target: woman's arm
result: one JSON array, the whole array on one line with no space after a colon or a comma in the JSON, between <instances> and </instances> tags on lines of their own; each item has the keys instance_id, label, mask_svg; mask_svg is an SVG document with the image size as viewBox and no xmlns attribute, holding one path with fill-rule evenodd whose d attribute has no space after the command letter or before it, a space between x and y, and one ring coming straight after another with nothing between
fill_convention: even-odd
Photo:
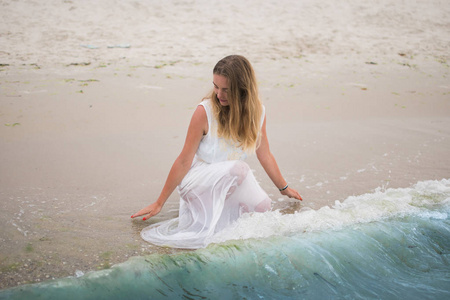
<instances>
[{"instance_id":1,"label":"woman's arm","mask_svg":"<svg viewBox=\"0 0 450 300\"><path fill-rule=\"evenodd\" d=\"M266 132L266 117L264 120L261 131L261 143L256 151L257 157L266 172L277 188L281 189L285 187L287 184L280 171L274 156L273 155L270 150L269 144ZM284 190L280 193L287 196L290 198L294 198L302 201L300 194L295 190L289 187Z\"/></svg>"},{"instance_id":2,"label":"woman's arm","mask_svg":"<svg viewBox=\"0 0 450 300\"><path fill-rule=\"evenodd\" d=\"M152 204L142 209L130 217L132 218L144 216L143 221L159 213L165 203L174 190L180 183L189 170L191 166L193 159L203 135L207 133L208 127L206 112L203 106L199 105L195 111L192 117L188 130L184 146L180 154L173 164L161 193L157 200Z\"/></svg>"}]
</instances>

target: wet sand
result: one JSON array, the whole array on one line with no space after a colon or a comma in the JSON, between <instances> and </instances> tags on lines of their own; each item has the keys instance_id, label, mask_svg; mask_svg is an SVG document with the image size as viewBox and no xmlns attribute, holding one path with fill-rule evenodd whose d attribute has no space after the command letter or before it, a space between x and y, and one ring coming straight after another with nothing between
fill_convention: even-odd
<instances>
[{"instance_id":1,"label":"wet sand","mask_svg":"<svg viewBox=\"0 0 450 300\"><path fill-rule=\"evenodd\" d=\"M305 200L301 203L282 198L254 157L249 162L262 186L271 196L275 207L288 213L307 207L316 209L377 188L407 187L418 181L450 177L450 145L449 22L445 16L450 7L437 1L420 1L406 8L393 1L335 3L329 0L316 4L307 0L287 10L271 2L259 6L251 0L247 4L256 9L248 15L240 2L231 2L230 7L217 7L231 16L215 23L220 14L209 3L170 2L157 7L153 4L138 7L132 2L120 2L109 12L104 11L105 1L86 6L70 1L49 1L44 4L32 1L3 3L0 58L0 200L2 204L0 240L0 289L105 268L136 255L179 251L150 245L140 240L139 231L150 223L177 216L178 194L172 195L161 214L148 222L130 219L131 214L157 198L172 163L182 148L188 123L196 105L211 87L211 70L217 60L230 53L245 54L253 63L259 80L261 97L266 107L269 141L282 171L289 183L297 188ZM216 28L228 27L227 33L209 33L212 25ZM99 49L88 49L86 45L95 45Z\"/></svg>"}]
</instances>

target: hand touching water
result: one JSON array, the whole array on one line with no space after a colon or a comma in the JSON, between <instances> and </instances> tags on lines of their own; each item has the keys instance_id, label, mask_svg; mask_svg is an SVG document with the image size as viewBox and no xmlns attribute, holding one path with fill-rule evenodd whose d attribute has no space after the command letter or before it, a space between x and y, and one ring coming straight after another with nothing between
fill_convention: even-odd
<instances>
[{"instance_id":1,"label":"hand touching water","mask_svg":"<svg viewBox=\"0 0 450 300\"><path fill-rule=\"evenodd\" d=\"M156 202L152 204L138 211L138 212L131 216L131 218L140 217L140 216L144 216L143 220L145 221L146 220L158 214L162 208L163 207Z\"/></svg>"},{"instance_id":2,"label":"hand touching water","mask_svg":"<svg viewBox=\"0 0 450 300\"><path fill-rule=\"evenodd\" d=\"M289 197L290 198L294 198L301 201L303 200L299 193L294 189L288 187L286 190L281 191L281 194Z\"/></svg>"}]
</instances>

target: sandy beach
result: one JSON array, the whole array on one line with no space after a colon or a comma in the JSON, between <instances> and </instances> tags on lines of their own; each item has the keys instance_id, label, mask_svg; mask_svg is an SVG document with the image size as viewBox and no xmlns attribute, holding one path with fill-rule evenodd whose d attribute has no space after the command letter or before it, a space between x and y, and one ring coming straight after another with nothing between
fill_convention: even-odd
<instances>
[{"instance_id":1,"label":"sandy beach","mask_svg":"<svg viewBox=\"0 0 450 300\"><path fill-rule=\"evenodd\" d=\"M146 225L178 215L178 195L174 192L161 213L150 221L130 220L130 215L157 198L172 164L182 147L190 118L196 106L211 88L212 69L216 61L229 54L243 54L253 63L259 83L261 99L266 107L268 132L271 148L286 179L304 197L301 203L282 198L253 156L248 161L261 185L272 198L274 207L288 214L306 207L316 209L378 188L407 187L419 181L450 178L450 4L445 1L425 0L408 3L391 0L373 1L230 1L90 1L0 1L0 204L0 289L103 269L134 256L157 252L171 253L179 250L155 247L141 240L139 233Z\"/></svg>"}]
</instances>

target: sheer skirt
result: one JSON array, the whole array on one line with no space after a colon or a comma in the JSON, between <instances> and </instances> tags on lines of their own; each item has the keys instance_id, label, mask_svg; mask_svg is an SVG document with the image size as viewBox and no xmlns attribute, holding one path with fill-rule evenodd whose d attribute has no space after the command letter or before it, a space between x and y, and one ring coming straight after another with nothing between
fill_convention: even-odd
<instances>
[{"instance_id":1,"label":"sheer skirt","mask_svg":"<svg viewBox=\"0 0 450 300\"><path fill-rule=\"evenodd\" d=\"M196 159L188 173L178 187L180 199L179 217L151 225L142 230L141 235L144 240L157 245L179 248L193 249L206 247L214 235L218 233L239 218L245 212L263 212L271 209L271 200L258 184L247 163L239 160L227 161L210 164Z\"/></svg>"}]
</instances>

